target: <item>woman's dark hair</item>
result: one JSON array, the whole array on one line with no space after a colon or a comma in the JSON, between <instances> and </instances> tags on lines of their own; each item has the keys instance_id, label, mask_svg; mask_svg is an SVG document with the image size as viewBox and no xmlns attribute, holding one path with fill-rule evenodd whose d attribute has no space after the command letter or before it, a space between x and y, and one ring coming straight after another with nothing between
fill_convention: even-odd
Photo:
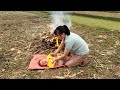
<instances>
[{"instance_id":1,"label":"woman's dark hair","mask_svg":"<svg viewBox=\"0 0 120 90\"><path fill-rule=\"evenodd\" d=\"M55 29L54 34L56 35L60 35L64 33L67 35L70 35L70 32L69 28L65 25L61 26L59 26Z\"/></svg>"}]
</instances>

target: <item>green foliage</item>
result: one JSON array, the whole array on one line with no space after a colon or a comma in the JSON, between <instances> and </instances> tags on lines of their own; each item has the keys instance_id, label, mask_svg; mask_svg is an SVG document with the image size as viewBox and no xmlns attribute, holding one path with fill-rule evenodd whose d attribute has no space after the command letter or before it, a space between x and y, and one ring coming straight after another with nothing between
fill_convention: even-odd
<instances>
[{"instance_id":1,"label":"green foliage","mask_svg":"<svg viewBox=\"0 0 120 90\"><path fill-rule=\"evenodd\" d=\"M85 25L92 27L99 27L103 28L116 30L120 30L120 22L118 21L106 20L98 18L87 17L83 16L80 15L80 16L73 15L72 18L72 22L76 24L77 25L82 25L80 24Z\"/></svg>"}]
</instances>

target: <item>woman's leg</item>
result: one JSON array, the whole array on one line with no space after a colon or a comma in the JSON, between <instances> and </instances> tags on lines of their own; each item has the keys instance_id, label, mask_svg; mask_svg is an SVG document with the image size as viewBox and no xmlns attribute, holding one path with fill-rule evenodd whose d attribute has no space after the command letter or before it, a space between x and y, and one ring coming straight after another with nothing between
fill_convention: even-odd
<instances>
[{"instance_id":1,"label":"woman's leg","mask_svg":"<svg viewBox=\"0 0 120 90\"><path fill-rule=\"evenodd\" d=\"M70 59L65 62L65 64L67 67L78 66L76 65L84 66L88 63L87 56L84 56L72 55Z\"/></svg>"}]
</instances>

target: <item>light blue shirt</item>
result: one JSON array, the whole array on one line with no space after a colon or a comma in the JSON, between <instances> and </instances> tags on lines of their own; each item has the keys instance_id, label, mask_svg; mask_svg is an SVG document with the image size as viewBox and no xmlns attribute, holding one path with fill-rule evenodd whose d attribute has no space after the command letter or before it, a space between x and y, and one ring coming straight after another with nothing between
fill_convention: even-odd
<instances>
[{"instance_id":1,"label":"light blue shirt","mask_svg":"<svg viewBox=\"0 0 120 90\"><path fill-rule=\"evenodd\" d=\"M69 51L73 54L78 55L87 55L85 54L89 53L89 49L88 45L85 41L84 39L83 39L78 35L72 32L69 33L71 34L67 36L66 34L66 36L64 41L63 41L65 45L65 50Z\"/></svg>"}]
</instances>

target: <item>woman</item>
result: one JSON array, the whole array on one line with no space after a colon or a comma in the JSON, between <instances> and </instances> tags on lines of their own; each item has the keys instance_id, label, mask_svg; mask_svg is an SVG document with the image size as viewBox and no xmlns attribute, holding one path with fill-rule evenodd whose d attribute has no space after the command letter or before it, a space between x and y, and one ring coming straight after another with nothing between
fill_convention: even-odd
<instances>
[{"instance_id":1,"label":"woman","mask_svg":"<svg viewBox=\"0 0 120 90\"><path fill-rule=\"evenodd\" d=\"M78 65L84 66L88 63L87 56L89 52L89 48L87 43L78 35L72 32L70 32L70 31L66 25L62 25L64 26L59 26L55 29L54 33L58 38L58 39L62 40L61 43L57 49L54 53L51 53L52 56L56 56L58 52L59 53L64 47L64 52L60 57L53 59L56 61L60 60L64 60L65 62L65 66L70 67ZM69 53L71 54L69 57Z\"/></svg>"}]
</instances>

